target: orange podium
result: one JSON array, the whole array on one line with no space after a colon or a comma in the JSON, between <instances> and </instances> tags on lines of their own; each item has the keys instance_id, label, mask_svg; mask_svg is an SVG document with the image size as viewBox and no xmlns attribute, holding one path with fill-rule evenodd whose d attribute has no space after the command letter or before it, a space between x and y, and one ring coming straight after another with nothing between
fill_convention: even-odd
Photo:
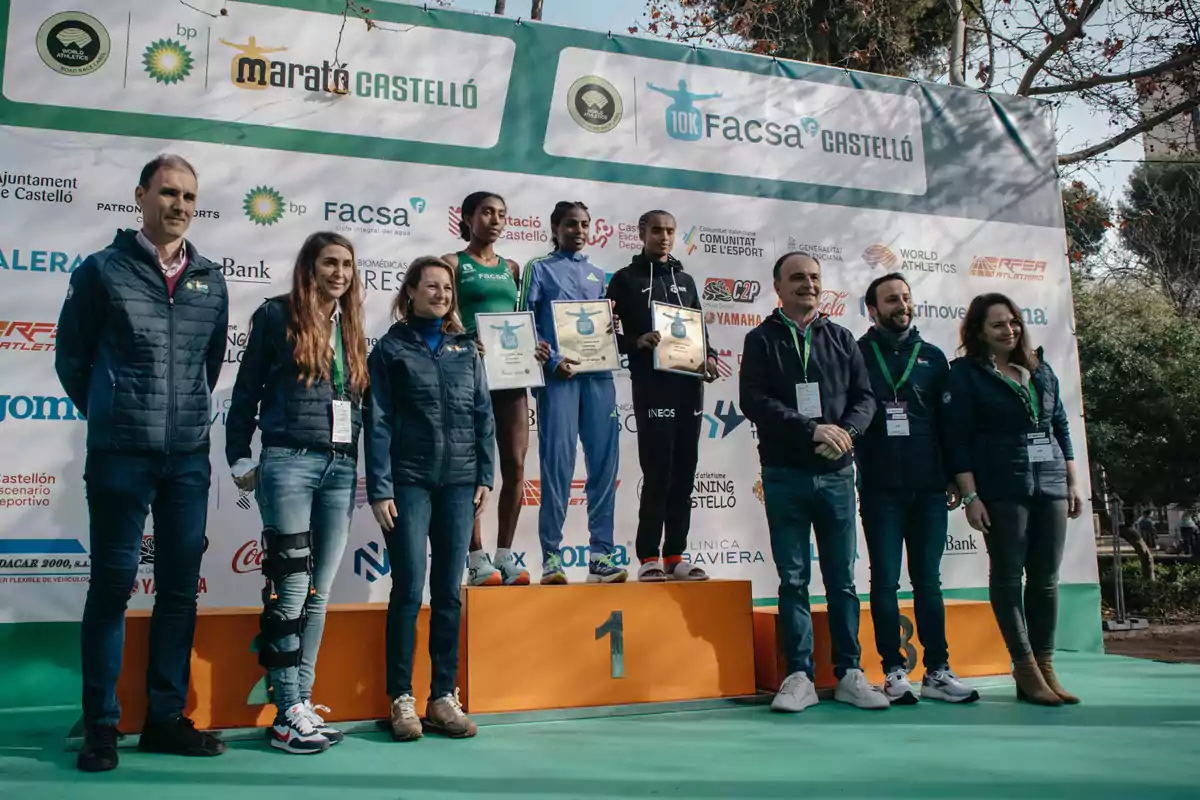
<instances>
[{"instance_id":1,"label":"orange podium","mask_svg":"<svg viewBox=\"0 0 1200 800\"><path fill-rule=\"evenodd\" d=\"M462 664L472 714L707 699L754 694L754 661L751 583L747 581L712 581L699 583L629 583L620 585L576 584L564 586L533 586L519 589L467 588L464 595L465 655Z\"/></svg>"},{"instance_id":2,"label":"orange podium","mask_svg":"<svg viewBox=\"0 0 1200 800\"><path fill-rule=\"evenodd\" d=\"M268 726L274 718L274 706L248 702L252 690L265 673L250 646L259 629L259 608L205 608L199 609L191 662L191 682L186 711L200 729ZM325 718L335 721L386 719L390 708L385 683L385 632L386 604L329 605L312 699L333 709ZM148 657L149 611L128 612L123 666L117 689L126 733L140 730L146 708L145 674ZM413 684L418 713L424 713L431 671L428 655L429 608L422 607L418 622Z\"/></svg>"},{"instance_id":3,"label":"orange podium","mask_svg":"<svg viewBox=\"0 0 1200 800\"><path fill-rule=\"evenodd\" d=\"M952 667L960 677L977 677L1010 673L1011 662L988 601L945 599L946 631ZM786 664L778 644L778 609L774 607L755 608L754 621L754 638L756 685L759 691L775 693L786 676ZM813 624L815 683L819 690L836 687L831 655L827 608L824 604L814 604L811 609ZM868 603L864 600L861 604L859 635L862 667L871 683L880 684L884 679L874 640L874 630ZM921 661L923 649L915 630L912 600L901 601L901 642L907 653L910 678L919 679L925 674Z\"/></svg>"}]
</instances>

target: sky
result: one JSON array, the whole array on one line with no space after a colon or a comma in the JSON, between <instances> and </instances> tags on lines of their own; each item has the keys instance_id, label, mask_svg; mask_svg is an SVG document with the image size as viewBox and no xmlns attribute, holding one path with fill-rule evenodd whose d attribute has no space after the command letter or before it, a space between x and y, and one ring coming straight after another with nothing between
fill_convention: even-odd
<instances>
[{"instance_id":1,"label":"sky","mask_svg":"<svg viewBox=\"0 0 1200 800\"><path fill-rule=\"evenodd\" d=\"M544 23L614 33L628 34L628 28L642 19L647 7L647 0L544 0ZM1144 154L1140 135L1103 155L1112 161L1098 162L1088 166L1084 173L1072 176L1084 181L1115 206L1123 194L1130 172ZM1060 152L1069 152L1119 132L1119 129L1111 128L1103 115L1095 115L1081 103L1066 103L1058 110L1057 119ZM451 7L457 10L492 14L495 0L452 0ZM514 19L529 16L530 0L507 0L506 15ZM415 0L409 4L422 5L421 0Z\"/></svg>"}]
</instances>

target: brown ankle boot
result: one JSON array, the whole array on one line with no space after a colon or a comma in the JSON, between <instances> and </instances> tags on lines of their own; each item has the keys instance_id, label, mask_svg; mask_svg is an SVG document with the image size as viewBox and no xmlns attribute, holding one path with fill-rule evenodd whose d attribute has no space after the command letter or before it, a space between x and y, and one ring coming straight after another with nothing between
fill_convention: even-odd
<instances>
[{"instance_id":1,"label":"brown ankle boot","mask_svg":"<svg viewBox=\"0 0 1200 800\"><path fill-rule=\"evenodd\" d=\"M1080 704L1080 698L1066 691L1058 681L1052 663L1052 655L1036 656L1035 660L1047 687L1060 698L1064 704Z\"/></svg>"},{"instance_id":2,"label":"brown ankle boot","mask_svg":"<svg viewBox=\"0 0 1200 800\"><path fill-rule=\"evenodd\" d=\"M1013 677L1016 683L1018 700L1040 705L1051 706L1059 706L1063 704L1063 700L1048 686L1033 656L1028 656L1024 659L1014 663Z\"/></svg>"}]
</instances>

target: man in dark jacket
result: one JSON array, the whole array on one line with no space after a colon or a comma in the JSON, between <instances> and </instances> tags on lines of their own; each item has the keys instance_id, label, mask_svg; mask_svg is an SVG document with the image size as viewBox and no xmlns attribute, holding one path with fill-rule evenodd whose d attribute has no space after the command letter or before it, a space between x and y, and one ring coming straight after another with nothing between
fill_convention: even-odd
<instances>
[{"instance_id":1,"label":"man in dark jacket","mask_svg":"<svg viewBox=\"0 0 1200 800\"><path fill-rule=\"evenodd\" d=\"M210 479L209 440L211 393L220 373L225 348L228 301L223 274L184 239L196 206L197 181L194 169L180 157L158 156L144 168L134 195L144 217L141 231L120 231L109 247L88 257L72 275L59 320L55 367L66 393L87 420L87 454L84 476L89 510L91 573L82 625L83 711L86 739L76 764L83 771L104 771L117 767L117 725L121 717L115 689L122 662L125 609L135 582L148 509L154 513L156 599L151 624L147 679L148 709L139 744L140 751L195 756L219 755L225 748L218 738L197 731L183 712L187 694Z\"/></svg>"},{"instance_id":2,"label":"man in dark jacket","mask_svg":"<svg viewBox=\"0 0 1200 800\"><path fill-rule=\"evenodd\" d=\"M851 333L820 313L821 273L817 258L795 251L782 256L774 265L774 285L782 307L745 337L739 390L745 416L757 425L764 497L773 555L780 578L779 621L788 674L771 706L776 711L798 712L818 702L813 680L813 642L808 590L811 571L810 534L815 528L825 589L837 687L834 699L868 709L888 709L888 700L870 686L859 666L858 624L860 609L853 579L856 545L854 470L851 456L857 439L871 422L876 406L862 356Z\"/></svg>"},{"instance_id":3,"label":"man in dark jacket","mask_svg":"<svg viewBox=\"0 0 1200 800\"><path fill-rule=\"evenodd\" d=\"M682 561L690 526L691 499L697 465L703 406L703 379L712 381L717 375L716 350L708 346L703 373L693 376L655 370L653 352L662 338L652 319L652 302L701 310L700 298L692 277L670 253L675 241L676 221L670 213L658 210L645 213L638 222L644 250L611 278L606 295L612 302L619 325L618 342L621 353L628 355L640 461L643 477L636 542L640 581L704 580L708 577L699 566Z\"/></svg>"},{"instance_id":4,"label":"man in dark jacket","mask_svg":"<svg viewBox=\"0 0 1200 800\"><path fill-rule=\"evenodd\" d=\"M914 600L917 631L924 648L924 675L920 696L955 703L977 701L979 694L959 681L949 667L939 567L946 543L949 509L958 506L958 492L941 459L941 399L950 373L947 358L937 346L923 340L913 324L913 300L905 277L897 272L875 279L866 290L865 305L875 325L858 342L880 410L857 443L856 454L860 477L862 521L870 559L871 581L871 609L876 645L886 677L883 694L895 705L919 702L907 678L906 657L901 648L898 594L901 562L906 545Z\"/></svg>"}]
</instances>

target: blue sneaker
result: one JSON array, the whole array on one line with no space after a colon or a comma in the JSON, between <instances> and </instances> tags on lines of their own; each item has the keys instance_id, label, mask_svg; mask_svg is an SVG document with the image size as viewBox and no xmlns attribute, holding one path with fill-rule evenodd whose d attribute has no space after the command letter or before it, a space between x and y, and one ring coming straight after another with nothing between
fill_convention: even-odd
<instances>
[{"instance_id":1,"label":"blue sneaker","mask_svg":"<svg viewBox=\"0 0 1200 800\"><path fill-rule=\"evenodd\" d=\"M613 563L612 554L608 554L598 558L594 556L589 562L589 571L587 582L592 583L624 583L627 579L627 571Z\"/></svg>"},{"instance_id":2,"label":"blue sneaker","mask_svg":"<svg viewBox=\"0 0 1200 800\"><path fill-rule=\"evenodd\" d=\"M556 553L548 556L543 564L542 570L541 585L566 585L568 581L562 562L561 555Z\"/></svg>"}]
</instances>

